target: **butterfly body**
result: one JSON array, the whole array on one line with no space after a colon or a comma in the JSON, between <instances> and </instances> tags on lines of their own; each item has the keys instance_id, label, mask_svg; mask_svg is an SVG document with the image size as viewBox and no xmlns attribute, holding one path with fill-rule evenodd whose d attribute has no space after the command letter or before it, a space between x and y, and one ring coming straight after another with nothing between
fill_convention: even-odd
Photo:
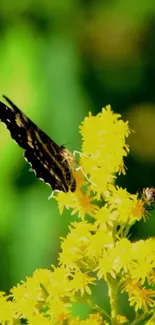
<instances>
[{"instance_id":1,"label":"butterfly body","mask_svg":"<svg viewBox=\"0 0 155 325\"><path fill-rule=\"evenodd\" d=\"M76 189L76 182L74 176L74 161L73 154L67 150L64 146L59 146L45 133L33 122L15 105L8 98L4 96L4 97L11 107L9 107L0 101L0 119L6 126L9 130L13 139L25 150L24 155L25 159L29 162L37 177L41 179L46 183L47 183L51 186L53 190L57 190L65 192L69 191L74 192Z\"/></svg>"},{"instance_id":2,"label":"butterfly body","mask_svg":"<svg viewBox=\"0 0 155 325\"><path fill-rule=\"evenodd\" d=\"M143 200L145 203L146 204L151 207L152 210L153 206L153 205L155 201L155 188L151 187L150 188L148 187L146 188L144 188L143 191L143 197L142 195Z\"/></svg>"}]
</instances>

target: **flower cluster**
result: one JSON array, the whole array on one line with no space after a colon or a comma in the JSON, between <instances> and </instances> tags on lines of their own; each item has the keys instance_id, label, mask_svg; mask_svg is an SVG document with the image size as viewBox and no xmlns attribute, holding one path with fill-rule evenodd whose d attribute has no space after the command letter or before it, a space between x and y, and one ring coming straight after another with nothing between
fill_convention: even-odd
<instances>
[{"instance_id":1,"label":"flower cluster","mask_svg":"<svg viewBox=\"0 0 155 325\"><path fill-rule=\"evenodd\" d=\"M28 278L23 282L12 288L8 296L1 292L0 299L0 321L2 325L22 324L23 320L29 325L100 325L139 324L141 320L148 324L154 324L155 300L155 240L151 238L134 242L129 241L129 232L132 225L146 216L145 206L146 202L143 195L140 199L138 194L133 195L114 184L117 173L126 173L123 159L129 151L126 140L130 132L127 122L123 122L120 115L114 114L111 110L109 105L96 116L88 115L80 127L80 132L82 136L82 148L79 161L80 168L74 170L77 186L76 192L69 193L57 192L54 197L57 201L60 214L66 208L70 210L72 215L78 213L79 221L71 223L67 237L61 240L61 252L58 259L58 267L52 266L51 270L37 269L32 276ZM99 306L93 302L93 288L101 285L104 281L107 285L107 297L110 303L110 311L105 310L107 305L103 298ZM126 315L120 315L119 310L119 297L127 293L127 301L135 313L135 319L127 319ZM84 319L72 312L76 303L87 304L92 312Z\"/></svg>"}]
</instances>

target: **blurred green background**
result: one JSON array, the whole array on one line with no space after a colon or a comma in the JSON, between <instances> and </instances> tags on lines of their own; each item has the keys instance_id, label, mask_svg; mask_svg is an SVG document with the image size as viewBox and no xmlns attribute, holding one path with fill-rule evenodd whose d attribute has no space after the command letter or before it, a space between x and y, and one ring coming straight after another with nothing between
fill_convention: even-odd
<instances>
[{"instance_id":1,"label":"blurred green background","mask_svg":"<svg viewBox=\"0 0 155 325\"><path fill-rule=\"evenodd\" d=\"M147 186L155 186L155 5L153 0L137 2L133 0L90 0L63 0L59 1L37 0L22 1L16 0L0 0L0 94L5 94L10 98L32 119L59 144L64 144L71 150L80 150L80 137L78 131L79 124L90 109L95 115L105 104L111 104L114 111L122 114L123 118L130 121L130 127L136 131L128 139L131 146L130 154L125 162L128 169L126 176L118 178L118 184L126 188L133 193ZM22 149L15 145L4 125L0 123L0 258L1 262L0 273L0 290L7 290L39 267L48 267L52 264L56 263L60 245L59 237L67 233L68 225L73 219L67 212L60 217L55 202L47 199L51 192L50 188L35 178L34 174L29 172L29 167L24 160ZM132 233L132 238L146 238L155 234L155 229L153 211L148 223L141 222L134 227Z\"/></svg>"}]
</instances>

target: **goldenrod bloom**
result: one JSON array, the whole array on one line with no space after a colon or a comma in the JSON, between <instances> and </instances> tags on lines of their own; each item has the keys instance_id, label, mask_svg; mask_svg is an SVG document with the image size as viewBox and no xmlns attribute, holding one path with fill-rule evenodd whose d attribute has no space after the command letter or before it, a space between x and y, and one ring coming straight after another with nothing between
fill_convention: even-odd
<instances>
[{"instance_id":1,"label":"goldenrod bloom","mask_svg":"<svg viewBox=\"0 0 155 325\"><path fill-rule=\"evenodd\" d=\"M33 275L10 290L11 295L7 296L1 293L0 300L0 324L5 325L12 325L21 324L23 319L29 325L103 325L133 323L124 315L120 315L118 311L118 298L125 290L128 295L128 302L136 314L136 324L142 320L152 325L154 320L153 315L155 308L155 240L151 238L134 242L130 241L129 233L132 225L139 221L146 216L145 206L147 202L137 194L131 194L125 189L115 186L115 179L120 172L125 173L124 158L128 153L129 149L126 140L130 133L128 122L123 122L121 116L112 112L109 105L96 116L88 115L80 126L80 132L82 136L82 149L79 162L81 168L73 171L76 182L76 191L66 193L62 192L56 193L53 197L58 203L59 213L63 213L64 208L69 210L72 218L76 213L79 218L78 222L71 222L67 238L61 238L61 250L58 261L59 265L48 270L39 269L35 271ZM101 301L99 306L94 303L92 296L93 289L99 287L105 281L108 289L107 296ZM79 303L88 304L91 313L83 319L73 313L74 305ZM109 299L110 305L110 314L106 311L104 299Z\"/></svg>"}]
</instances>

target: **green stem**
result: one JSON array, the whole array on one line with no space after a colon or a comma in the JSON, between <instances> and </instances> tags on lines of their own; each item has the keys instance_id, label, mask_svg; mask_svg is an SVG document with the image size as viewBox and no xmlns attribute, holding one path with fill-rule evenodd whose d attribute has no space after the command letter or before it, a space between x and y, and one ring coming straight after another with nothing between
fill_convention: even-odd
<instances>
[{"instance_id":1,"label":"green stem","mask_svg":"<svg viewBox=\"0 0 155 325\"><path fill-rule=\"evenodd\" d=\"M147 316L144 314L140 315L137 315L135 319L131 324L132 325L136 325L143 320L147 319L148 318L148 314ZM150 319L151 319L151 318L150 317Z\"/></svg>"},{"instance_id":2,"label":"green stem","mask_svg":"<svg viewBox=\"0 0 155 325\"><path fill-rule=\"evenodd\" d=\"M93 304L93 302L91 300L82 298L80 299L78 299L78 301L86 304L89 306L93 309L97 311L102 315L108 319L110 320L111 318L106 312L105 310L100 307L96 304Z\"/></svg>"},{"instance_id":3,"label":"green stem","mask_svg":"<svg viewBox=\"0 0 155 325\"><path fill-rule=\"evenodd\" d=\"M113 325L117 325L118 323L117 324L118 307L118 292L117 279L114 279L109 273L107 276L108 292L110 301L111 311L111 324Z\"/></svg>"},{"instance_id":4,"label":"green stem","mask_svg":"<svg viewBox=\"0 0 155 325\"><path fill-rule=\"evenodd\" d=\"M110 321L110 316L105 312L107 311L105 311L97 305L95 304L94 306L90 301L88 302L87 300L88 305L92 307L92 309L96 310L97 311L102 315L109 319Z\"/></svg>"}]
</instances>

